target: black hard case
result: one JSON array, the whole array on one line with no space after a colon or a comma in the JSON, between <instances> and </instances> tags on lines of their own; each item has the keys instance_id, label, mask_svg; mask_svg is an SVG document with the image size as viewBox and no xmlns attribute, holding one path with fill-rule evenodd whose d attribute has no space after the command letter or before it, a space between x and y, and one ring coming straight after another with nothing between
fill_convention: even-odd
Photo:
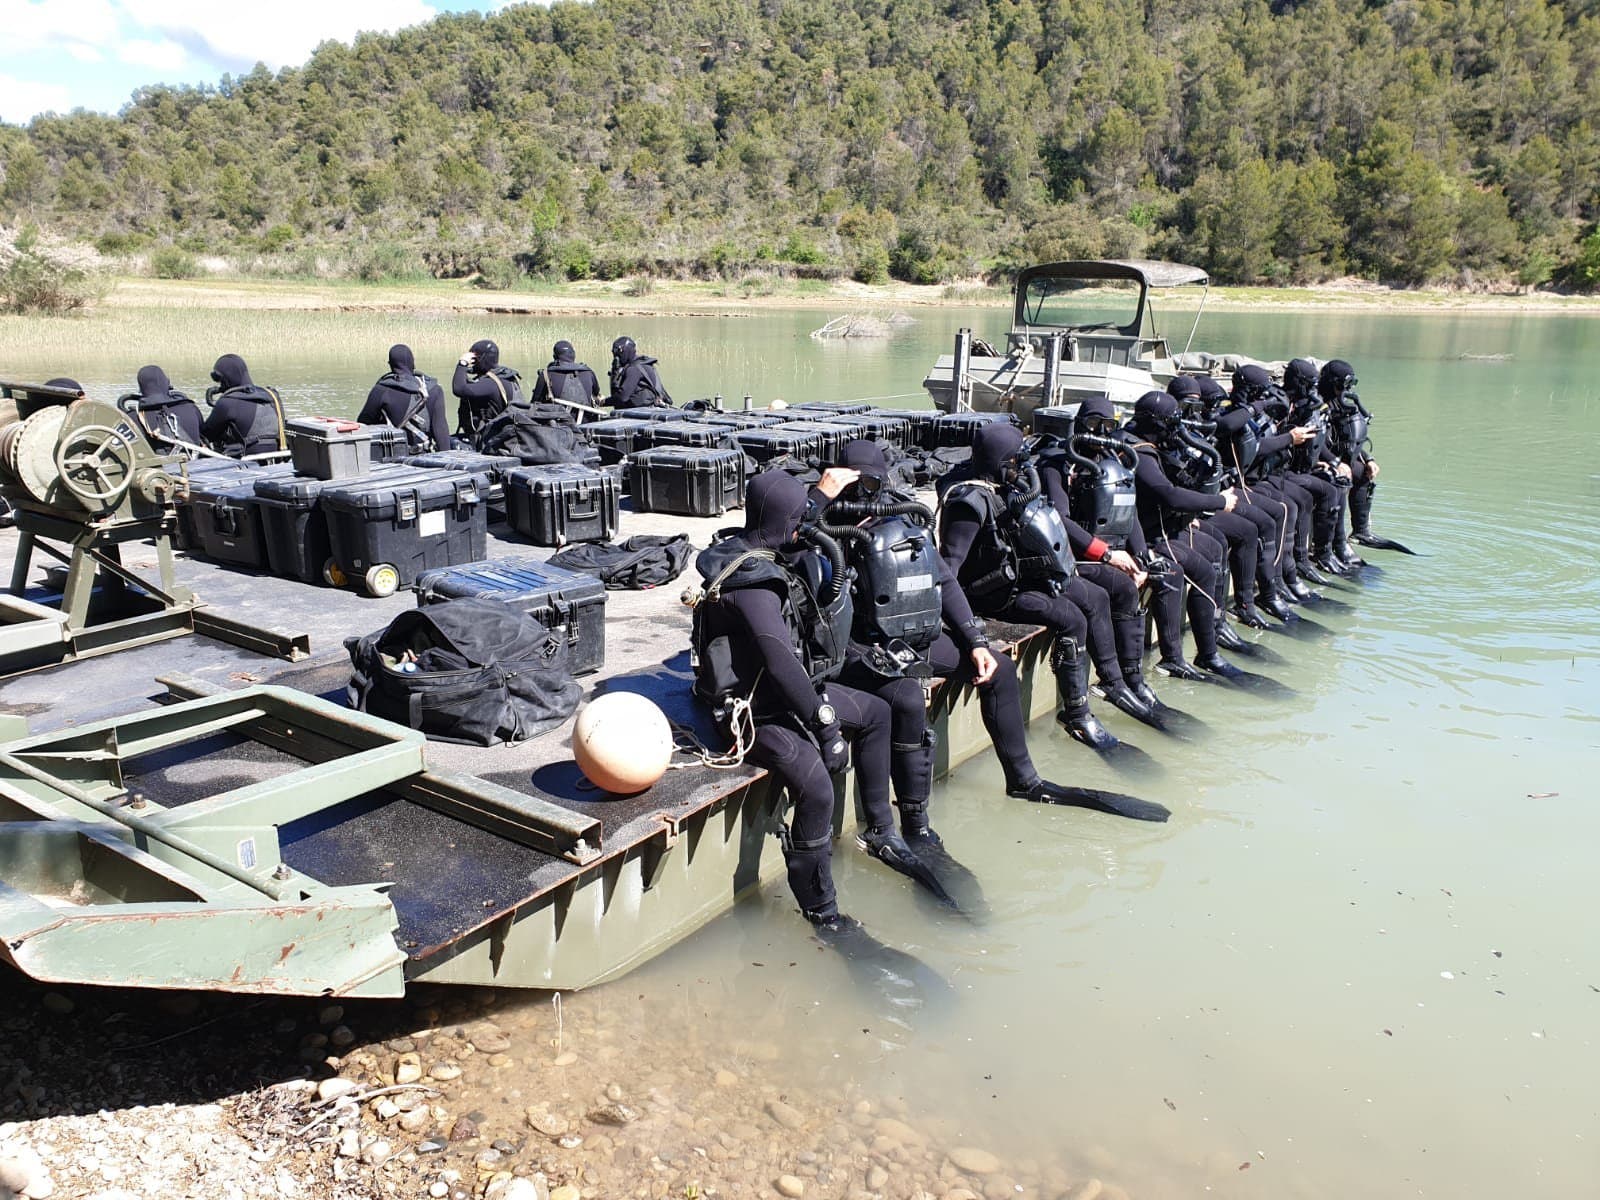
<instances>
[{"instance_id":1,"label":"black hard case","mask_svg":"<svg viewBox=\"0 0 1600 1200\"><path fill-rule=\"evenodd\" d=\"M607 465L619 462L638 449L647 448L651 444L647 432L658 423L652 421L623 417L617 417L590 423L579 427L581 434L599 451L602 463Z\"/></svg>"},{"instance_id":2,"label":"black hard case","mask_svg":"<svg viewBox=\"0 0 1600 1200\"><path fill-rule=\"evenodd\" d=\"M912 424L902 416L879 413L858 414L845 414L827 417L828 422L854 427L858 432L853 436L858 439L878 441L906 450L912 443Z\"/></svg>"},{"instance_id":3,"label":"black hard case","mask_svg":"<svg viewBox=\"0 0 1600 1200\"><path fill-rule=\"evenodd\" d=\"M819 441L817 454L825 463L836 463L840 456L843 445L859 436L855 427L828 420L793 420L775 428L783 430L801 430L818 435Z\"/></svg>"},{"instance_id":4,"label":"black hard case","mask_svg":"<svg viewBox=\"0 0 1600 1200\"><path fill-rule=\"evenodd\" d=\"M942 413L934 424L933 447L952 447L971 446L978 430L991 423L1017 424L1016 418L1011 413L997 412L974 412Z\"/></svg>"},{"instance_id":5,"label":"black hard case","mask_svg":"<svg viewBox=\"0 0 1600 1200\"><path fill-rule=\"evenodd\" d=\"M425 572L415 583L419 606L466 596L490 599L516 606L567 641L571 671L577 675L601 669L605 658L605 588L598 578L529 559L499 559Z\"/></svg>"},{"instance_id":6,"label":"black hard case","mask_svg":"<svg viewBox=\"0 0 1600 1200\"><path fill-rule=\"evenodd\" d=\"M814 432L787 427L742 429L735 432L735 440L744 453L759 464L763 464L786 454L802 460L818 456L821 444L821 436Z\"/></svg>"},{"instance_id":7,"label":"black hard case","mask_svg":"<svg viewBox=\"0 0 1600 1200\"><path fill-rule=\"evenodd\" d=\"M232 463L214 468L191 469L188 500L179 507L178 527L180 543L188 552L220 562L265 570L269 567L267 543L260 507L256 499L255 484L262 479L292 477L292 467L288 462L264 466L240 463Z\"/></svg>"},{"instance_id":8,"label":"black hard case","mask_svg":"<svg viewBox=\"0 0 1600 1200\"><path fill-rule=\"evenodd\" d=\"M636 511L689 516L716 516L743 503L745 455L739 448L700 448L671 446L641 451L630 458L629 482L631 498Z\"/></svg>"},{"instance_id":9,"label":"black hard case","mask_svg":"<svg viewBox=\"0 0 1600 1200\"><path fill-rule=\"evenodd\" d=\"M733 430L727 426L688 421L655 423L648 431L650 448L666 446L711 447L732 445Z\"/></svg>"},{"instance_id":10,"label":"black hard case","mask_svg":"<svg viewBox=\"0 0 1600 1200\"><path fill-rule=\"evenodd\" d=\"M850 415L871 413L873 409L871 403L860 401L844 401L809 401L790 406L790 411L798 410L835 415Z\"/></svg>"},{"instance_id":11,"label":"black hard case","mask_svg":"<svg viewBox=\"0 0 1600 1200\"><path fill-rule=\"evenodd\" d=\"M603 469L570 464L555 464L543 466L521 467L507 474L504 495L508 522L515 531L539 545L557 547L573 542L608 541L616 534L620 517L620 489L614 476Z\"/></svg>"},{"instance_id":12,"label":"black hard case","mask_svg":"<svg viewBox=\"0 0 1600 1200\"><path fill-rule=\"evenodd\" d=\"M345 575L358 580L372 566L388 563L396 568L401 586L409 586L421 571L481 560L486 552L489 479L486 474L404 466L401 471L373 476L361 481L328 485L320 494L320 503L328 525L331 557Z\"/></svg>"}]
</instances>

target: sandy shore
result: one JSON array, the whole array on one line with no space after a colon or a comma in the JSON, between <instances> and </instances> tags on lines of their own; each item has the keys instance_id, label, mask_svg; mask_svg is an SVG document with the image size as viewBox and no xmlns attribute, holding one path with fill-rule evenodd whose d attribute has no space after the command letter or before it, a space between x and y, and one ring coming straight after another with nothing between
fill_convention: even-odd
<instances>
[{"instance_id":1,"label":"sandy shore","mask_svg":"<svg viewBox=\"0 0 1600 1200\"><path fill-rule=\"evenodd\" d=\"M985 306L1003 308L1011 303L1006 291L978 286L861 285L847 280L830 284L777 282L768 289L731 283L654 282L646 295L629 295L626 282L555 285L543 290L494 292L450 280L411 285L378 285L218 279L178 281L126 278L117 281L102 304L116 309L187 308L370 312L434 311L544 316L609 316L630 314L740 316L755 310L786 309L883 312L909 308ZM1600 314L1600 296L1565 296L1552 293L1501 294L1395 289L1358 281L1343 281L1313 288L1212 288L1208 308L1320 311L1376 311L1402 313Z\"/></svg>"}]
</instances>

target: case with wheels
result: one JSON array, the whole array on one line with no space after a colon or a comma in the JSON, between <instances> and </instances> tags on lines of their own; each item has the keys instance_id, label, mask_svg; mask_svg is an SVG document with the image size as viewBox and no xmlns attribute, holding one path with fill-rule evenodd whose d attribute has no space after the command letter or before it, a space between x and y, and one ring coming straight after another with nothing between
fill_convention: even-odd
<instances>
[{"instance_id":1,"label":"case with wheels","mask_svg":"<svg viewBox=\"0 0 1600 1200\"><path fill-rule=\"evenodd\" d=\"M737 448L658 447L636 453L630 458L629 483L632 502L636 511L691 516L717 516L731 508L742 506L745 474L745 454Z\"/></svg>"},{"instance_id":2,"label":"case with wheels","mask_svg":"<svg viewBox=\"0 0 1600 1200\"><path fill-rule=\"evenodd\" d=\"M513 605L567 641L571 671L577 675L601 669L605 658L605 587L598 578L529 559L507 558L424 572L415 583L419 606L467 596L489 599Z\"/></svg>"},{"instance_id":3,"label":"case with wheels","mask_svg":"<svg viewBox=\"0 0 1600 1200\"><path fill-rule=\"evenodd\" d=\"M254 483L255 500L262 521L267 566L274 574L310 583L323 581L323 572L330 554L327 524L318 504L320 493L331 484L327 481L291 475L256 479ZM388 465L373 464L375 473Z\"/></svg>"},{"instance_id":4,"label":"case with wheels","mask_svg":"<svg viewBox=\"0 0 1600 1200\"><path fill-rule=\"evenodd\" d=\"M741 450L759 465L785 455L804 460L817 457L820 451L821 437L817 433L785 427L741 429L735 432L735 439Z\"/></svg>"},{"instance_id":5,"label":"case with wheels","mask_svg":"<svg viewBox=\"0 0 1600 1200\"><path fill-rule=\"evenodd\" d=\"M176 503L175 545L179 549L195 554L203 553L194 517L193 496L209 485L219 485L226 482L254 481L266 468L259 463L243 462L229 458L201 457L184 464L182 473L189 483L189 495L180 493Z\"/></svg>"},{"instance_id":6,"label":"case with wheels","mask_svg":"<svg viewBox=\"0 0 1600 1200\"><path fill-rule=\"evenodd\" d=\"M519 468L508 474L505 485L505 504L509 526L538 545L558 547L574 542L609 541L617 531L620 517L620 491L614 477L604 470L571 464Z\"/></svg>"},{"instance_id":7,"label":"case with wheels","mask_svg":"<svg viewBox=\"0 0 1600 1200\"><path fill-rule=\"evenodd\" d=\"M940 414L933 427L933 448L971 446L978 430L989 424L998 423L1016 425L1017 421L1013 414L1005 412L986 412L964 411L964 412Z\"/></svg>"},{"instance_id":8,"label":"case with wheels","mask_svg":"<svg viewBox=\"0 0 1600 1200\"><path fill-rule=\"evenodd\" d=\"M732 429L726 426L691 421L657 422L648 431L649 447L672 446L709 447L732 445Z\"/></svg>"},{"instance_id":9,"label":"case with wheels","mask_svg":"<svg viewBox=\"0 0 1600 1200\"><path fill-rule=\"evenodd\" d=\"M384 596L412 583L421 571L481 560L486 551L488 476L481 473L413 467L405 467L363 480L331 484L322 490L319 501L327 522L330 544L330 561L325 578L334 584L359 583L371 595Z\"/></svg>"}]
</instances>

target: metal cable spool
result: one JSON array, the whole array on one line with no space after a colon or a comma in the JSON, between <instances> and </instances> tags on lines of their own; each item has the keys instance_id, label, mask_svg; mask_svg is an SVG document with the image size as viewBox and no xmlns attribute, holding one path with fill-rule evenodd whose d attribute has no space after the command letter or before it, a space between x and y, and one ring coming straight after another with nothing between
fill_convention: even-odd
<instances>
[{"instance_id":1,"label":"metal cable spool","mask_svg":"<svg viewBox=\"0 0 1600 1200\"><path fill-rule=\"evenodd\" d=\"M20 421L6 427L0 434L0 468L9 480L21 486L28 496L43 504L73 508L82 507L64 484L56 462L56 451L68 411L64 406L43 409Z\"/></svg>"}]
</instances>

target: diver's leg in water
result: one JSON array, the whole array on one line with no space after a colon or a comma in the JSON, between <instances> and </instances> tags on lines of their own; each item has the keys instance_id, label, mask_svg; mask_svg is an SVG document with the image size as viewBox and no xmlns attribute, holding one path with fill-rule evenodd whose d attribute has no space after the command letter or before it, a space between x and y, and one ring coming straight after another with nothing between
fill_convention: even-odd
<instances>
[{"instance_id":1,"label":"diver's leg in water","mask_svg":"<svg viewBox=\"0 0 1600 1200\"><path fill-rule=\"evenodd\" d=\"M894 802L900 813L902 831L909 840L915 829L918 834L936 837L928 826L927 805L931 790L933 763L932 742L928 735L926 701L921 681L910 677L886 678L873 672L857 659L846 664L838 683L873 694L886 703L890 711L891 748L890 773Z\"/></svg>"},{"instance_id":2,"label":"diver's leg in water","mask_svg":"<svg viewBox=\"0 0 1600 1200\"><path fill-rule=\"evenodd\" d=\"M957 906L931 868L919 858L895 827L891 798L892 721L889 703L869 693L837 683L828 685L824 691L837 712L840 725L850 735L855 758L855 772L866 814L865 824L857 840L860 847L892 869L910 877L948 905Z\"/></svg>"},{"instance_id":3,"label":"diver's leg in water","mask_svg":"<svg viewBox=\"0 0 1600 1200\"><path fill-rule=\"evenodd\" d=\"M1084 613L1088 628L1087 647L1099 680L1096 694L1140 721L1149 721L1154 717L1150 707L1127 686L1122 669L1111 598L1106 588L1099 586L1080 571L1079 575L1068 582L1062 593Z\"/></svg>"},{"instance_id":4,"label":"diver's leg in water","mask_svg":"<svg viewBox=\"0 0 1600 1200\"><path fill-rule=\"evenodd\" d=\"M1128 689L1155 715L1163 706L1143 675L1143 659L1145 648L1145 615L1139 605L1138 587L1128 574L1105 563L1079 563L1079 573L1085 580L1106 593L1109 601L1112 630L1119 666Z\"/></svg>"},{"instance_id":5,"label":"diver's leg in water","mask_svg":"<svg viewBox=\"0 0 1600 1200\"><path fill-rule=\"evenodd\" d=\"M815 746L797 732L780 725L759 725L748 759L765 768L787 789L793 805L784 850L789 886L804 915L815 924L836 920L840 917L831 869L832 824L835 800L832 781Z\"/></svg>"},{"instance_id":6,"label":"diver's leg in water","mask_svg":"<svg viewBox=\"0 0 1600 1200\"><path fill-rule=\"evenodd\" d=\"M1025 590L1019 594L1001 615L1007 620L1047 626L1054 639L1050 665L1056 677L1061 708L1056 719L1074 738L1098 750L1112 749L1119 742L1099 723L1090 710L1088 682L1089 661L1086 649L1087 623L1080 609L1065 596L1052 596L1044 592Z\"/></svg>"}]
</instances>

